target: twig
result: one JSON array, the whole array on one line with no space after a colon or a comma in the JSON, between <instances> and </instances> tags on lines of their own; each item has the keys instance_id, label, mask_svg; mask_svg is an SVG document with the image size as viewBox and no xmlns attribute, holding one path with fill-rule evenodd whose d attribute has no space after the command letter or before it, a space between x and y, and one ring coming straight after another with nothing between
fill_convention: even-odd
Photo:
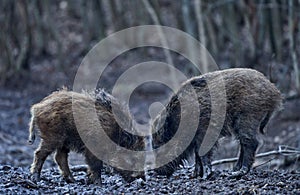
<instances>
[{"instance_id":1,"label":"twig","mask_svg":"<svg viewBox=\"0 0 300 195\"><path fill-rule=\"evenodd\" d=\"M79 171L87 172L88 168L88 166L86 165L77 165L70 167L71 171L76 172L81 172ZM54 167L53 167L43 170L47 172L50 171L50 172L53 171L58 171L58 169Z\"/></svg>"},{"instance_id":2,"label":"twig","mask_svg":"<svg viewBox=\"0 0 300 195\"><path fill-rule=\"evenodd\" d=\"M254 166L253 167L254 170L256 168L262 166L270 162L275 159L277 158L275 157L272 158L258 165Z\"/></svg>"},{"instance_id":3,"label":"twig","mask_svg":"<svg viewBox=\"0 0 300 195\"><path fill-rule=\"evenodd\" d=\"M292 155L296 155L300 154L300 150L298 150L295 148L288 146L280 145L278 148L278 150L268 151L270 152L261 153L256 155L256 158L260 158L268 156L277 155L285 155L283 156ZM239 159L237 158L227 158L229 159L225 159L217 160L212 162L212 166L219 165L219 164L232 163L237 161Z\"/></svg>"},{"instance_id":4,"label":"twig","mask_svg":"<svg viewBox=\"0 0 300 195\"><path fill-rule=\"evenodd\" d=\"M268 151L270 152L261 153L256 155L256 158L260 158L268 156L277 155L285 155L283 156L292 155L298 155L300 154L300 150L298 150L295 148L289 146L281 145L278 148L278 150ZM239 159L237 158L227 158L229 159L225 159L217 160L212 162L212 166L228 163L232 163L237 161ZM78 165L71 167L71 170L75 172L83 171L86 172L87 170L87 165ZM254 167L255 168L256 168L265 164L275 159L276 157L273 158L261 164ZM190 164L187 162L185 162L183 167L190 167L186 164ZM50 170L49 168L48 170Z\"/></svg>"},{"instance_id":5,"label":"twig","mask_svg":"<svg viewBox=\"0 0 300 195\"><path fill-rule=\"evenodd\" d=\"M234 158L230 158L218 160L212 162L212 166L215 166L220 164L231 163L235 162L239 159L236 157Z\"/></svg>"},{"instance_id":6,"label":"twig","mask_svg":"<svg viewBox=\"0 0 300 195\"><path fill-rule=\"evenodd\" d=\"M87 170L87 166L85 165L78 165L71 167L71 170L75 172L77 172L81 171L86 172Z\"/></svg>"},{"instance_id":7,"label":"twig","mask_svg":"<svg viewBox=\"0 0 300 195\"><path fill-rule=\"evenodd\" d=\"M285 100L292 100L299 99L300 98L300 94L295 94L287 96L286 95Z\"/></svg>"}]
</instances>

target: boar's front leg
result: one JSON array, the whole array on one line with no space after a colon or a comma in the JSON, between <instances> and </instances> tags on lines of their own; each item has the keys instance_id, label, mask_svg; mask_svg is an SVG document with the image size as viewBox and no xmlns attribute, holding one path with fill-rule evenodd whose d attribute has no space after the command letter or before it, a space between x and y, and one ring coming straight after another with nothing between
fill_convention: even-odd
<instances>
[{"instance_id":1,"label":"boar's front leg","mask_svg":"<svg viewBox=\"0 0 300 195\"><path fill-rule=\"evenodd\" d=\"M206 179L210 178L214 173L212 169L211 160L213 152L213 149L211 149L208 153L201 158L202 160L204 172L203 173L203 178Z\"/></svg>"},{"instance_id":2,"label":"boar's front leg","mask_svg":"<svg viewBox=\"0 0 300 195\"><path fill-rule=\"evenodd\" d=\"M212 169L211 160L213 153L214 149L215 150L217 143L216 143L211 150L207 152L204 156L200 157L199 153L199 149L196 148L195 151L195 164L194 177L200 176L201 177L204 179L207 179L211 177L214 173Z\"/></svg>"},{"instance_id":3,"label":"boar's front leg","mask_svg":"<svg viewBox=\"0 0 300 195\"><path fill-rule=\"evenodd\" d=\"M32 162L31 168L30 170L32 175L31 178L34 182L40 181L40 175L42 167L44 163L44 162L48 156L49 155L54 151L54 147L53 149L52 144L48 144L43 140L41 140L41 142L37 150L35 151L33 163Z\"/></svg>"},{"instance_id":4,"label":"boar's front leg","mask_svg":"<svg viewBox=\"0 0 300 195\"><path fill-rule=\"evenodd\" d=\"M199 176L202 178L203 176L203 166L201 158L198 152L198 149L195 149L195 167L193 177L195 177L195 178Z\"/></svg>"},{"instance_id":5,"label":"boar's front leg","mask_svg":"<svg viewBox=\"0 0 300 195\"><path fill-rule=\"evenodd\" d=\"M103 162L100 160L95 156L88 150L87 149L85 154L86 160L87 165L88 163L89 168L88 173L88 177L87 184L91 184L92 183L97 185L101 185L102 184L101 177L101 171L103 166Z\"/></svg>"},{"instance_id":6,"label":"boar's front leg","mask_svg":"<svg viewBox=\"0 0 300 195\"><path fill-rule=\"evenodd\" d=\"M75 180L72 175L69 168L68 161L68 157L69 149L62 147L64 148L57 149L55 156L55 160L59 167L62 175L64 178L68 183L72 183L76 181Z\"/></svg>"}]
</instances>

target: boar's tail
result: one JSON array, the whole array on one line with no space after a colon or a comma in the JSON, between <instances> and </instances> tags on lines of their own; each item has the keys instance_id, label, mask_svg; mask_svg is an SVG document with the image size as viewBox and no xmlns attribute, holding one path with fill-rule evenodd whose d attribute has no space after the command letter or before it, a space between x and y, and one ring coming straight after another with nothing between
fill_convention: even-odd
<instances>
[{"instance_id":1,"label":"boar's tail","mask_svg":"<svg viewBox=\"0 0 300 195\"><path fill-rule=\"evenodd\" d=\"M31 109L31 113L32 115L29 125L29 131L28 144L32 145L34 143L35 139L35 132L36 134L35 126L35 122L34 109Z\"/></svg>"},{"instance_id":2,"label":"boar's tail","mask_svg":"<svg viewBox=\"0 0 300 195\"><path fill-rule=\"evenodd\" d=\"M275 107L271 110L269 110L263 119L260 124L259 131L263 134L265 133L264 129L267 124L274 113L278 113L277 112L283 109L283 103L284 97L280 97L276 103L275 102Z\"/></svg>"},{"instance_id":3,"label":"boar's tail","mask_svg":"<svg viewBox=\"0 0 300 195\"><path fill-rule=\"evenodd\" d=\"M269 121L272 115L272 112L268 112L262 121L260 125L260 128L259 129L262 134L266 133L265 132L264 129L267 124Z\"/></svg>"}]
</instances>

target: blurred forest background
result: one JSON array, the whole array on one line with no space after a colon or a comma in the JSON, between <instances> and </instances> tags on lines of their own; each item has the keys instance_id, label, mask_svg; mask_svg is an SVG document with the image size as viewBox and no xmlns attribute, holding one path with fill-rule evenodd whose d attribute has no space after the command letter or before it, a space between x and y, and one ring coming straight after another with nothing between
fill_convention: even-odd
<instances>
[{"instance_id":1,"label":"blurred forest background","mask_svg":"<svg viewBox=\"0 0 300 195\"><path fill-rule=\"evenodd\" d=\"M0 60L0 85L15 87L24 87L23 78L38 81L38 77L45 80L45 76L53 72L60 77L53 80L54 88L64 84L70 84L74 75L71 70L76 70L85 54L99 41L112 33L132 26L150 24L158 24L177 28L190 34L204 44L221 68L238 67L248 67L260 70L272 80L285 93L293 95L299 93L299 83L300 77L298 61L300 57L300 38L299 34L300 20L300 1L294 0L287 1L271 0L182 0L178 1L164 0L67 0L26 0L22 1L12 0L0 0L0 23L1 27L0 42L1 55ZM70 79L65 81L63 77Z\"/></svg>"},{"instance_id":2,"label":"blurred forest background","mask_svg":"<svg viewBox=\"0 0 300 195\"><path fill-rule=\"evenodd\" d=\"M256 69L262 72L279 88L286 98L285 109L276 118L269 127L271 136L265 142L263 151L274 149L281 144L300 148L300 83L299 61L300 57L300 0L175 0L27 0L0 0L0 123L0 152L7 155L0 155L0 164L9 164L28 167L32 161L33 149L28 147L26 143L30 106L39 101L48 94L64 85L71 87L77 70L83 58L92 47L105 37L113 33L126 28L139 25L153 24L173 27L181 30L189 34L198 40L206 47L221 69L236 67L247 67ZM113 62L108 77L117 77L124 68L141 60L155 60L166 61L163 51L156 48L145 51L138 50L126 53ZM145 117L139 112L146 111L152 100L147 100L145 95L141 93L137 103L141 103L132 110L136 116ZM218 154L218 158L231 157L237 154L237 150L232 150L232 144L222 146L222 152ZM172 54L173 60L181 70L185 71L186 61L177 55ZM276 166L290 163L294 166L298 162L294 156L291 160L282 160ZM194 75L199 73L190 73Z\"/></svg>"}]
</instances>

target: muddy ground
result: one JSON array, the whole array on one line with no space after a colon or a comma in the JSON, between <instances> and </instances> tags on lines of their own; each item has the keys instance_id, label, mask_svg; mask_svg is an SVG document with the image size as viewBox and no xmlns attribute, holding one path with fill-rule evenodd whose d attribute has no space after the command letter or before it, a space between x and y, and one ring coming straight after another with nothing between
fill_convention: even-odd
<instances>
[{"instance_id":1,"label":"muddy ground","mask_svg":"<svg viewBox=\"0 0 300 195\"><path fill-rule=\"evenodd\" d=\"M249 174L239 179L229 179L221 174L214 178L207 180L203 180L195 178L189 178L192 174L192 169L182 169L178 171L169 179L156 176L152 176L145 182L141 179L133 181L132 183L125 183L118 175L112 174L104 174L102 186L88 185L85 184L85 172L81 171L73 172L77 183L68 184L60 178L59 172L55 169L50 169L44 170L42 180L36 184L30 181L28 172L26 168L11 167L7 165L5 166L0 166L1 185L0 194L33 194L46 193L73 194L77 193L88 194L112 194L131 193L156 194L168 194L172 193L179 194L190 194L194 193L215 194L299 194L300 184L299 185L300 175L299 171L267 170L260 169L256 170L252 170Z\"/></svg>"}]
</instances>

